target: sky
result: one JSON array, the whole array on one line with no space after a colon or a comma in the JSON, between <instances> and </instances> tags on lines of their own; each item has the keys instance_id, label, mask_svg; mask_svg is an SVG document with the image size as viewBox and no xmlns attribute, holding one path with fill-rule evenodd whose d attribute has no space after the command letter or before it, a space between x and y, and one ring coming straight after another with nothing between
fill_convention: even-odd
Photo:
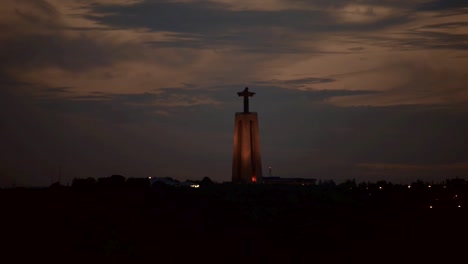
<instances>
[{"instance_id":1,"label":"sky","mask_svg":"<svg viewBox=\"0 0 468 264\"><path fill-rule=\"evenodd\" d=\"M250 101L250 110L258 113L263 170L266 177L271 166L273 176L365 181L385 180L397 183L407 183L418 179L435 182L468 175L468 2L461 0L190 0L2 0L0 7L0 159L0 186L46 186L56 181L69 184L73 178L102 177L118 174L128 177L171 177L182 181L188 179L199 180L206 176L217 182L230 181L233 146L234 114L242 110L242 99L235 94L247 87L256 94Z\"/></svg>"}]
</instances>

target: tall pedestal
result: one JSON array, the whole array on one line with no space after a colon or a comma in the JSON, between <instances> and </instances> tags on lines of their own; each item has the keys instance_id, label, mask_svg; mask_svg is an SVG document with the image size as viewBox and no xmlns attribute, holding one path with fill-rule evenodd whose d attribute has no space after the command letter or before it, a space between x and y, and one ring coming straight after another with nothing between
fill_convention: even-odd
<instances>
[{"instance_id":1,"label":"tall pedestal","mask_svg":"<svg viewBox=\"0 0 468 264\"><path fill-rule=\"evenodd\" d=\"M261 182L262 178L262 172L260 148L258 122L257 113L253 112L245 113L241 113L237 112L235 116L234 147L233 152L232 175L232 183L250 183Z\"/></svg>"}]
</instances>

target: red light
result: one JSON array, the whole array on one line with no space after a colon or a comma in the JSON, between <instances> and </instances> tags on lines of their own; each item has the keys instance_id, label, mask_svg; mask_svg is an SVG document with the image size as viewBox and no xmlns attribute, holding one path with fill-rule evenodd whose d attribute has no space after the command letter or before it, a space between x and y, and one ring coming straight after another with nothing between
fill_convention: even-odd
<instances>
[{"instance_id":1,"label":"red light","mask_svg":"<svg viewBox=\"0 0 468 264\"><path fill-rule=\"evenodd\" d=\"M253 175L251 180L253 181L251 182L256 182L257 180L255 175Z\"/></svg>"}]
</instances>

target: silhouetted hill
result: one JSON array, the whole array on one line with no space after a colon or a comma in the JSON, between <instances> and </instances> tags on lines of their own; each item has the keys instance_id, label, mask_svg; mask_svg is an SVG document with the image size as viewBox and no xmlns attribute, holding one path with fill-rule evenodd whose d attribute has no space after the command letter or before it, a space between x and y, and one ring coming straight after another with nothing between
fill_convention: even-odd
<instances>
[{"instance_id":1,"label":"silhouetted hill","mask_svg":"<svg viewBox=\"0 0 468 264\"><path fill-rule=\"evenodd\" d=\"M0 199L3 225L2 244L8 257L69 261L140 262L147 260L160 263L200 262L271 263L330 263L359 262L372 263L381 262L406 263L440 259L446 262L455 257L464 257L464 241L468 233L468 216L465 185L453 186L405 186L380 183L376 184L357 185L352 183L320 186L252 185L208 184L199 188L160 186L149 187L144 180L116 180L117 184L88 180L74 182L73 187L55 186L43 189L20 189L0 190Z\"/></svg>"}]
</instances>

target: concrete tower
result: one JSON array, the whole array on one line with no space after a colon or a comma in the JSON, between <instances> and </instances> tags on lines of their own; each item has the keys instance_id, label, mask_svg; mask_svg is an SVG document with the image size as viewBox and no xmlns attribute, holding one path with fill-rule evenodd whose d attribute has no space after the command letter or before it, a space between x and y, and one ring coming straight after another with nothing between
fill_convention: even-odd
<instances>
[{"instance_id":1,"label":"concrete tower","mask_svg":"<svg viewBox=\"0 0 468 264\"><path fill-rule=\"evenodd\" d=\"M238 93L238 95L244 97L244 111L235 113L234 147L233 150L232 177L232 183L250 183L261 182L262 178L262 171L260 150L259 133L257 112L249 112L249 98L256 94L250 91L249 93L247 86L244 91Z\"/></svg>"}]
</instances>

